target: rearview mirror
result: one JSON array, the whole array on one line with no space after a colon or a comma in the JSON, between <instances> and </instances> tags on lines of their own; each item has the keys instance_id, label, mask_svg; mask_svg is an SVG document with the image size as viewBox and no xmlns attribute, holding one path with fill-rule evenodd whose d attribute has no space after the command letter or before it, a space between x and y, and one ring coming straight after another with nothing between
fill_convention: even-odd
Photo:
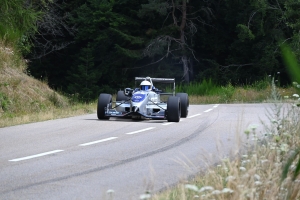
<instances>
[{"instance_id":1,"label":"rearview mirror","mask_svg":"<svg viewBox=\"0 0 300 200\"><path fill-rule=\"evenodd\" d=\"M125 88L124 93L125 95L131 97L133 92L133 89L129 88Z\"/></svg>"}]
</instances>

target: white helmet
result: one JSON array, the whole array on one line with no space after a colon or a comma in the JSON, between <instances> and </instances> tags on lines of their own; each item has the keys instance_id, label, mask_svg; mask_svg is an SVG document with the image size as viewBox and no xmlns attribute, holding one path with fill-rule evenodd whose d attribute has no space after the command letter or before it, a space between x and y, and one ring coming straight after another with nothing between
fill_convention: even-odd
<instances>
[{"instance_id":1,"label":"white helmet","mask_svg":"<svg viewBox=\"0 0 300 200\"><path fill-rule=\"evenodd\" d=\"M140 89L145 91L150 89L151 91L152 87L152 86L150 82L145 80L146 81L142 81L140 85Z\"/></svg>"}]
</instances>

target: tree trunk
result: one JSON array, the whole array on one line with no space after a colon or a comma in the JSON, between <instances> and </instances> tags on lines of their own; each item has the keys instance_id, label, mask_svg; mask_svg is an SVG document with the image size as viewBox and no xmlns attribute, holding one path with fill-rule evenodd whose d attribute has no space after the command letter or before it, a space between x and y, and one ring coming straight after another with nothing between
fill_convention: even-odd
<instances>
[{"instance_id":1,"label":"tree trunk","mask_svg":"<svg viewBox=\"0 0 300 200\"><path fill-rule=\"evenodd\" d=\"M183 55L182 55L183 73L184 81L187 83L189 83L189 68L186 55L185 54L185 44L186 46L185 39L185 34L184 30L186 25L186 6L187 0L182 0L182 18L180 26L180 38L182 49Z\"/></svg>"},{"instance_id":2,"label":"tree trunk","mask_svg":"<svg viewBox=\"0 0 300 200\"><path fill-rule=\"evenodd\" d=\"M194 79L194 69L193 65L194 67L193 59L190 59L189 63L188 61L189 65L189 81L193 81Z\"/></svg>"},{"instance_id":3,"label":"tree trunk","mask_svg":"<svg viewBox=\"0 0 300 200\"><path fill-rule=\"evenodd\" d=\"M187 83L189 83L190 79L189 78L189 70L187 58L184 54L181 59L182 59L183 67L183 73L184 81Z\"/></svg>"}]
</instances>

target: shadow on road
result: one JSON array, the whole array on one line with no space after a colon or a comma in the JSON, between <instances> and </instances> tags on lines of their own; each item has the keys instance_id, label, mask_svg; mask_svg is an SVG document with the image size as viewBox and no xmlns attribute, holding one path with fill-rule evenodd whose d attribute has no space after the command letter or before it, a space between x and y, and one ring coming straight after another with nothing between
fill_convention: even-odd
<instances>
[{"instance_id":1,"label":"shadow on road","mask_svg":"<svg viewBox=\"0 0 300 200\"><path fill-rule=\"evenodd\" d=\"M133 122L144 123L148 123L161 124L167 122L167 120L146 120L148 119L140 120L131 119L121 118L111 118L107 120L100 120L96 118L94 119L83 119L86 120L98 121L105 122Z\"/></svg>"}]
</instances>

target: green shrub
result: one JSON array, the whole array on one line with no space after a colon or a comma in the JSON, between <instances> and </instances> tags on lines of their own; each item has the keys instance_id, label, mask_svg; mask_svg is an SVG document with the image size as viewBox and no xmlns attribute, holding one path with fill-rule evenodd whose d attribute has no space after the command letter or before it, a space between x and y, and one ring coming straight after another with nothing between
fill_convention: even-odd
<instances>
[{"instance_id":1,"label":"green shrub","mask_svg":"<svg viewBox=\"0 0 300 200\"><path fill-rule=\"evenodd\" d=\"M200 83L196 82L192 82L188 84L181 84L177 86L176 91L177 92L184 92L189 94L190 95L202 95L200 96L207 95L215 95L219 92L220 88L220 87L213 83L211 79L207 80L204 80Z\"/></svg>"},{"instance_id":2,"label":"green shrub","mask_svg":"<svg viewBox=\"0 0 300 200\"><path fill-rule=\"evenodd\" d=\"M252 85L252 87L258 91L261 91L267 89L270 85L270 77L269 79L268 77L264 79L259 81L255 81Z\"/></svg>"},{"instance_id":3,"label":"green shrub","mask_svg":"<svg viewBox=\"0 0 300 200\"><path fill-rule=\"evenodd\" d=\"M57 107L64 107L68 104L67 103L63 98L63 97L59 95L54 91L49 95L48 96L48 100L53 103L54 106Z\"/></svg>"},{"instance_id":4,"label":"green shrub","mask_svg":"<svg viewBox=\"0 0 300 200\"><path fill-rule=\"evenodd\" d=\"M231 97L232 97L235 91L235 89L230 82L226 87L222 86L221 89L220 88L218 94L220 97L220 103L226 103L231 101Z\"/></svg>"},{"instance_id":5,"label":"green shrub","mask_svg":"<svg viewBox=\"0 0 300 200\"><path fill-rule=\"evenodd\" d=\"M42 14L43 13L36 9L36 5L31 4L27 4L22 0L2 0L0 8L0 39L4 41L17 46L23 52L29 53L30 43L28 38L37 31L37 21L41 19Z\"/></svg>"},{"instance_id":6,"label":"green shrub","mask_svg":"<svg viewBox=\"0 0 300 200\"><path fill-rule=\"evenodd\" d=\"M10 102L8 98L5 94L1 93L0 94L0 106L3 111L8 111L10 104Z\"/></svg>"}]
</instances>

